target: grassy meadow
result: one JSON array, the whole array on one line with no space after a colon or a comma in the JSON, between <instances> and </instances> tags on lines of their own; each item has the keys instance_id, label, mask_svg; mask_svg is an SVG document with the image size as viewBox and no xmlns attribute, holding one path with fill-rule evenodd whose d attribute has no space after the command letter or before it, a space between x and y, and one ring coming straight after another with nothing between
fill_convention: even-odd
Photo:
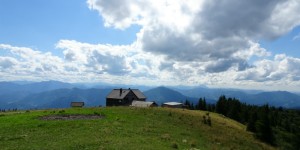
<instances>
[{"instance_id":1,"label":"grassy meadow","mask_svg":"<svg viewBox=\"0 0 300 150\"><path fill-rule=\"evenodd\" d=\"M246 131L245 126L239 123L214 113L209 113L211 120L211 126L203 123L203 116L208 113L204 111L196 111L179 109L159 108L144 108L122 107L109 107L105 108L77 108L45 110L24 111L0 113L0 149L20 149L24 150L29 149L120 149L199 149L247 149L251 150L268 149L275 149L255 139L251 133ZM41 116L71 114L92 114L103 115L104 117L100 119L83 120L40 120Z\"/></svg>"}]
</instances>

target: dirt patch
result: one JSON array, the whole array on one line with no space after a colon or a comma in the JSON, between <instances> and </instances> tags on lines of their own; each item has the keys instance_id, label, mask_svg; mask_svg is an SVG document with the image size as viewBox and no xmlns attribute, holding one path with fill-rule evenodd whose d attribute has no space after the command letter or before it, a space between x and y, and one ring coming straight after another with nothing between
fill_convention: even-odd
<instances>
[{"instance_id":1,"label":"dirt patch","mask_svg":"<svg viewBox=\"0 0 300 150\"><path fill-rule=\"evenodd\" d=\"M65 114L63 115L51 115L39 117L39 119L44 120L81 120L96 119L101 119L105 117L102 115L82 114Z\"/></svg>"}]
</instances>

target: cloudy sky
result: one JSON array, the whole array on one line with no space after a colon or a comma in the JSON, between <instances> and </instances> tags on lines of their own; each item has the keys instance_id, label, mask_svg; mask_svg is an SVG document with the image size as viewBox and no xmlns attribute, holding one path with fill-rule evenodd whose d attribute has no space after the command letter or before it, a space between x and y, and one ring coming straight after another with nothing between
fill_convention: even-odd
<instances>
[{"instance_id":1,"label":"cloudy sky","mask_svg":"<svg viewBox=\"0 0 300 150\"><path fill-rule=\"evenodd\" d=\"M211 87L222 87L279 90L300 91L300 0L294 0L194 0L58 0L0 0L0 81L6 81L25 80L32 81L55 80L67 82L100 82L145 85L188 85L192 86L205 85Z\"/></svg>"}]
</instances>

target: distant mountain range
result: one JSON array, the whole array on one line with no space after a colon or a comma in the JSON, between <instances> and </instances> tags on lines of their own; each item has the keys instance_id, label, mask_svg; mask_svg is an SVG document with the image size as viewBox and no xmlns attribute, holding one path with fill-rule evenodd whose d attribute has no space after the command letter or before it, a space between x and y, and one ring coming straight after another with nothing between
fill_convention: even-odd
<instances>
[{"instance_id":1,"label":"distant mountain range","mask_svg":"<svg viewBox=\"0 0 300 150\"><path fill-rule=\"evenodd\" d=\"M274 91L270 92L254 90L249 90L227 89L214 89L199 87L201 88L196 88L185 90L178 90L183 94L192 97L204 97L207 99L218 100L219 96L224 95L227 97L233 97L238 99L242 102L249 104L258 105L268 104L273 106L280 107L280 106L288 108L293 108L300 107L300 95L285 91Z\"/></svg>"},{"instance_id":2,"label":"distant mountain range","mask_svg":"<svg viewBox=\"0 0 300 150\"><path fill-rule=\"evenodd\" d=\"M178 91L174 89L172 89L165 87L157 87L144 92L145 96L146 96L148 101L156 101L160 106L162 103L169 102L185 102L185 100L189 100L191 102L195 104L197 103L199 98L195 98L197 97L193 95L188 95L181 93ZM214 103L215 101L216 100L208 99L207 98L207 102L210 103Z\"/></svg>"},{"instance_id":3,"label":"distant mountain range","mask_svg":"<svg viewBox=\"0 0 300 150\"><path fill-rule=\"evenodd\" d=\"M30 93L39 93L41 92L53 90L65 88L71 88L75 87L74 85L67 83L56 81L45 81L43 82L39 82L24 84L19 84L12 82L0 82L0 95L5 94L21 92Z\"/></svg>"},{"instance_id":4,"label":"distant mountain range","mask_svg":"<svg viewBox=\"0 0 300 150\"><path fill-rule=\"evenodd\" d=\"M115 88L121 87L125 88L125 85L107 85L103 86L99 85L89 86L85 86L81 84L72 84L55 81L46 81L44 82L38 82L34 83L28 82L21 82L17 83L13 82L0 82L0 109L9 109L16 108L20 109L43 108L63 108L70 107L70 102L75 101L81 101L85 102L85 106L98 106L100 105L105 106L105 99L111 90ZM241 101L249 104L260 105L268 103L270 105L278 107L280 106L288 108L300 108L300 96L297 94L285 91L275 91L271 92L252 90L224 89L215 89L204 87L189 88L171 87L155 87L139 86L133 88L138 88L142 90L147 98L147 101L155 101L159 104L172 101L181 102L188 100L193 103L196 104L199 98L206 98L207 103L215 103L221 95L225 95L227 97L235 97Z\"/></svg>"}]
</instances>

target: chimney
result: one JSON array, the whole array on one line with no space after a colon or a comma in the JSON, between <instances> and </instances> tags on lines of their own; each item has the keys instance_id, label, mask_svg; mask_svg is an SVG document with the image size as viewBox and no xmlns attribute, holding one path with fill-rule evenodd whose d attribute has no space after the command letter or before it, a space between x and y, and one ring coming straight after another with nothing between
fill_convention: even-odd
<instances>
[{"instance_id":1,"label":"chimney","mask_svg":"<svg viewBox=\"0 0 300 150\"><path fill-rule=\"evenodd\" d=\"M120 97L122 94L122 88L120 88Z\"/></svg>"}]
</instances>

